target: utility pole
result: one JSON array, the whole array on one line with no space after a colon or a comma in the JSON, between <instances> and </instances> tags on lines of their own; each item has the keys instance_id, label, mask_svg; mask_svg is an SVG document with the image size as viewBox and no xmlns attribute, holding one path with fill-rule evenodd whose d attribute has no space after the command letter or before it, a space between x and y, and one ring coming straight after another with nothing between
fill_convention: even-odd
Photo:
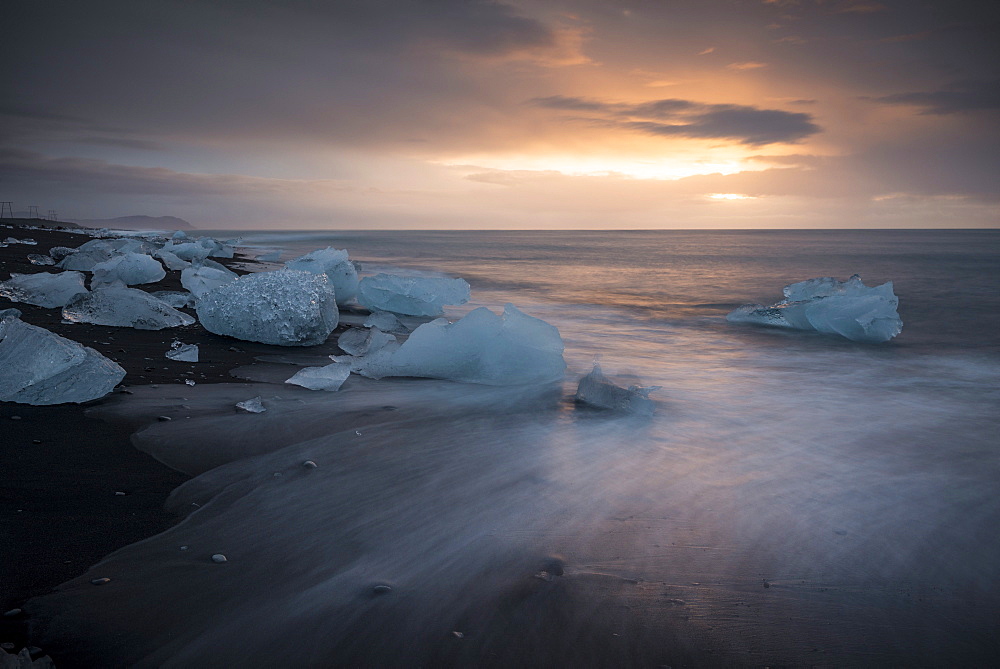
<instances>
[{"instance_id":1,"label":"utility pole","mask_svg":"<svg viewBox=\"0 0 1000 669\"><path fill-rule=\"evenodd\" d=\"M9 214L8 218L14 218L12 208L12 201L0 201L0 219L4 218L3 213L5 209Z\"/></svg>"},{"instance_id":2,"label":"utility pole","mask_svg":"<svg viewBox=\"0 0 1000 669\"><path fill-rule=\"evenodd\" d=\"M56 210L52 209L49 209L48 212L47 216L48 220L55 222L57 219Z\"/></svg>"},{"instance_id":3,"label":"utility pole","mask_svg":"<svg viewBox=\"0 0 1000 669\"><path fill-rule=\"evenodd\" d=\"M39 218L38 205L30 205L28 209L28 214L27 218L31 219L34 218Z\"/></svg>"}]
</instances>

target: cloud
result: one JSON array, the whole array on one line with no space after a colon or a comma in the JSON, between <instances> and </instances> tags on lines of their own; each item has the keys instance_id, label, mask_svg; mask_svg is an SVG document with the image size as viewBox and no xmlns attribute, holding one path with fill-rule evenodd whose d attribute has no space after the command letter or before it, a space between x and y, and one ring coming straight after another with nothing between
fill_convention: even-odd
<instances>
[{"instance_id":1,"label":"cloud","mask_svg":"<svg viewBox=\"0 0 1000 669\"><path fill-rule=\"evenodd\" d=\"M638 103L615 103L585 98L561 96L551 96L533 99L528 102L535 106L554 110L591 113L582 119L594 121L606 126L625 129L653 135L707 139L728 139L752 146L780 143L795 143L822 130L814 123L810 114L730 104L707 104L681 99L664 99Z\"/></svg>"},{"instance_id":2,"label":"cloud","mask_svg":"<svg viewBox=\"0 0 1000 669\"><path fill-rule=\"evenodd\" d=\"M727 65L727 69L741 71L765 68L768 66L767 63L752 61L747 61L745 62L734 62Z\"/></svg>"},{"instance_id":3,"label":"cloud","mask_svg":"<svg viewBox=\"0 0 1000 669\"><path fill-rule=\"evenodd\" d=\"M1000 81L990 81L957 83L943 90L901 93L878 97L864 97L863 99L884 104L914 106L920 108L922 114L945 115L965 112L1000 109Z\"/></svg>"}]
</instances>

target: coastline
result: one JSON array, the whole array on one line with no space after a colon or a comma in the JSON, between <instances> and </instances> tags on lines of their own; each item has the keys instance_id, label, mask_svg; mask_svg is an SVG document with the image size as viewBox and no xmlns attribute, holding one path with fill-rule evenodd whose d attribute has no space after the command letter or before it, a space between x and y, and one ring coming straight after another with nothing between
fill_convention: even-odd
<instances>
[{"instance_id":1,"label":"coastline","mask_svg":"<svg viewBox=\"0 0 1000 669\"><path fill-rule=\"evenodd\" d=\"M57 586L78 576L116 550L166 530L182 518L163 509L169 493L189 478L131 446L130 438L135 426L119 421L110 422L88 415L88 410L105 402L109 396L88 403L39 406L0 402L3 478L0 487L0 555L4 555L0 613L21 608L28 599L50 593ZM236 382L229 370L251 364L256 356L289 352L289 348L236 340L209 333L199 324L157 331L63 323L59 309L48 309L0 298L0 309L15 308L21 311L23 320L94 349L118 363L128 372L117 391L127 391L129 386L181 383L187 378L201 384ZM0 226L0 238L33 239L36 245L13 244L0 248L0 280L6 280L9 273L31 273L53 269L29 263L28 254L45 254L55 246L76 247L92 238L89 234L56 229L14 226L6 219ZM0 644L10 654L32 645L25 615L0 616ZM164 357L174 339L199 345L201 354L199 363L178 362ZM134 286L146 290L181 290L178 272L170 272L157 284ZM253 260L238 255L232 259L216 259L240 275ZM73 666L72 658L52 656L57 667Z\"/></svg>"}]
</instances>

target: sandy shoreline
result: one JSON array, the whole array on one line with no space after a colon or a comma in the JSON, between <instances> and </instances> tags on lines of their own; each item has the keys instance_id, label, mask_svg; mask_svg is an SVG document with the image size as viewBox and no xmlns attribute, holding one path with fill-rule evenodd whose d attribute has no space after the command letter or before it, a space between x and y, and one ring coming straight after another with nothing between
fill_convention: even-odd
<instances>
[{"instance_id":1,"label":"sandy shoreline","mask_svg":"<svg viewBox=\"0 0 1000 669\"><path fill-rule=\"evenodd\" d=\"M178 518L162 508L168 494L188 478L135 449L129 441L134 426L100 420L86 415L87 410L106 401L102 399L80 405L32 406L0 401L3 477L0 486L0 547L4 575L0 592L0 613L22 607L28 599L49 593L56 586L81 574L112 551L156 534L171 526ZM233 382L232 369L251 364L256 356L289 352L288 348L234 340L207 332L199 324L157 331L63 323L59 309L47 309L0 298L0 309L18 308L24 320L99 351L125 368L127 374L120 387L155 384L183 383L186 378L202 384ZM54 269L30 264L27 254L45 254L55 246L77 247L92 238L88 235L55 229L9 227L0 225L0 238L33 239L37 245L15 244L0 248L0 281L9 278L9 273L31 273ZM9 653L31 644L24 616L1 616L0 641ZM200 346L200 362L195 364L169 360L163 355L175 338ZM182 290L178 272L171 272L160 282L136 287L146 290ZM251 261L239 255L232 260L219 260L239 274L247 273L240 267ZM73 666L72 659L53 656L57 666Z\"/></svg>"}]
</instances>

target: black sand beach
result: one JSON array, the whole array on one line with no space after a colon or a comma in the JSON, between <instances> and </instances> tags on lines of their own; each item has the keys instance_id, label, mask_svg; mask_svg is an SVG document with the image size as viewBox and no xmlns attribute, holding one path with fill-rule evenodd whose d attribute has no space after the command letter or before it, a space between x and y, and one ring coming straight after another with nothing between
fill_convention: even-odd
<instances>
[{"instance_id":1,"label":"black sand beach","mask_svg":"<svg viewBox=\"0 0 1000 669\"><path fill-rule=\"evenodd\" d=\"M86 415L87 409L100 404L103 399L81 405L33 406L0 401L0 441L2 445L2 477L0 481L0 550L2 573L0 580L0 606L4 612L20 608L27 599L48 593L56 586L80 574L112 551L163 531L177 520L162 508L167 495L187 478L134 448L128 440L134 426L109 423ZM199 383L233 382L230 370L251 363L255 356L287 352L286 348L230 339L207 332L199 324L159 331L63 323L59 309L47 309L0 298L0 309L18 308L24 321L44 328L99 351L119 364L128 372L117 392L128 392L128 386L183 382L187 378ZM35 273L53 269L29 263L28 254L45 254L55 246L77 247L92 238L78 232L11 225L9 221L0 227L0 238L33 239L37 245L13 244L0 249L0 278L7 279L9 273ZM9 653L31 644L23 615L0 616L0 642ZM163 355L174 339L200 346L200 362L195 365L168 359ZM162 282L140 286L146 290L182 290L178 272L170 272ZM220 261L241 275L246 257ZM75 667L73 660L52 654L57 667Z\"/></svg>"}]
</instances>

